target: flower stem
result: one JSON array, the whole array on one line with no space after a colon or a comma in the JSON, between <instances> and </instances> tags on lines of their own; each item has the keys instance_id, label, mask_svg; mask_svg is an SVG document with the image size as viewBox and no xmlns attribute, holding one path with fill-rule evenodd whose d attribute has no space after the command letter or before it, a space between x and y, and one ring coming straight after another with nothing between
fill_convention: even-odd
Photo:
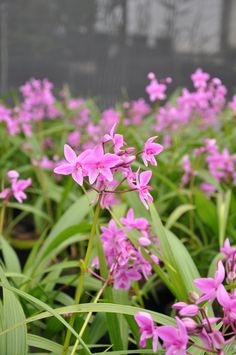
<instances>
[{"instance_id":1,"label":"flower stem","mask_svg":"<svg viewBox=\"0 0 236 355\"><path fill-rule=\"evenodd\" d=\"M87 315L83 325L80 331L79 336L82 337L85 330L92 315L92 312L89 312ZM108 278L102 287L97 294L97 295L93 302L95 304L97 303L103 292L107 286L109 281L109 278ZM79 345L79 339L77 339L72 350L70 355L75 355L76 350Z\"/></svg>"},{"instance_id":2,"label":"flower stem","mask_svg":"<svg viewBox=\"0 0 236 355\"><path fill-rule=\"evenodd\" d=\"M93 246L95 237L97 224L100 211L100 205L101 195L99 195L99 199L96 208L95 212L92 226L91 230L87 249L84 261L81 265L81 274L79 279L79 283L76 290L75 299L75 305L79 305L81 297L83 292L85 276L88 266ZM70 330L67 330L62 355L66 355L70 342L71 334ZM70 319L69 323L71 327L73 327L75 320L76 314L73 314Z\"/></svg>"},{"instance_id":3,"label":"flower stem","mask_svg":"<svg viewBox=\"0 0 236 355\"><path fill-rule=\"evenodd\" d=\"M6 205L3 203L0 214L0 235L2 235L4 224L4 219L5 215Z\"/></svg>"}]
</instances>

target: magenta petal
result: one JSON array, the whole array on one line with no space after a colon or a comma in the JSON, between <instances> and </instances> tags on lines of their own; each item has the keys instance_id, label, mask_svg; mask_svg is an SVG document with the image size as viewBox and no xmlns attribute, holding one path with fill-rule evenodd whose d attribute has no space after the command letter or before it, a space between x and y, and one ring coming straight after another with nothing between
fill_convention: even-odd
<instances>
[{"instance_id":1,"label":"magenta petal","mask_svg":"<svg viewBox=\"0 0 236 355\"><path fill-rule=\"evenodd\" d=\"M54 169L54 173L58 174L67 175L68 175L72 173L74 169L70 164L66 163L62 164L58 166Z\"/></svg>"},{"instance_id":2,"label":"magenta petal","mask_svg":"<svg viewBox=\"0 0 236 355\"><path fill-rule=\"evenodd\" d=\"M172 326L161 326L159 327L158 328L158 334L159 336L164 342L171 343L177 338L177 329Z\"/></svg>"},{"instance_id":3,"label":"magenta petal","mask_svg":"<svg viewBox=\"0 0 236 355\"><path fill-rule=\"evenodd\" d=\"M230 305L231 300L229 295L223 285L219 285L217 292L217 299L221 306L226 307Z\"/></svg>"},{"instance_id":4,"label":"magenta petal","mask_svg":"<svg viewBox=\"0 0 236 355\"><path fill-rule=\"evenodd\" d=\"M149 328L151 331L153 328L153 321L151 315L145 312L141 312L143 311L139 312L134 316L135 320L139 326L139 327L144 328Z\"/></svg>"},{"instance_id":5,"label":"magenta petal","mask_svg":"<svg viewBox=\"0 0 236 355\"><path fill-rule=\"evenodd\" d=\"M4 199L9 195L11 191L10 188L6 188L3 190L2 191L0 194L0 198Z\"/></svg>"},{"instance_id":6,"label":"magenta petal","mask_svg":"<svg viewBox=\"0 0 236 355\"><path fill-rule=\"evenodd\" d=\"M101 174L109 181L113 181L113 176L111 170L108 168L105 168L101 169Z\"/></svg>"},{"instance_id":7,"label":"magenta petal","mask_svg":"<svg viewBox=\"0 0 236 355\"><path fill-rule=\"evenodd\" d=\"M66 160L70 163L75 163L76 161L76 157L77 159L76 153L74 151L69 145L65 144L64 147L64 153Z\"/></svg>"},{"instance_id":8,"label":"magenta petal","mask_svg":"<svg viewBox=\"0 0 236 355\"><path fill-rule=\"evenodd\" d=\"M147 167L148 165L147 158L146 160L146 155L144 152L142 155L142 159L145 166Z\"/></svg>"},{"instance_id":9,"label":"magenta petal","mask_svg":"<svg viewBox=\"0 0 236 355\"><path fill-rule=\"evenodd\" d=\"M187 331L184 324L180 318L176 317L176 319L180 335L183 341L187 341Z\"/></svg>"},{"instance_id":10,"label":"magenta petal","mask_svg":"<svg viewBox=\"0 0 236 355\"><path fill-rule=\"evenodd\" d=\"M80 162L81 162L87 157L91 154L92 150L93 149L88 149L84 151L77 157L77 161Z\"/></svg>"},{"instance_id":11,"label":"magenta petal","mask_svg":"<svg viewBox=\"0 0 236 355\"><path fill-rule=\"evenodd\" d=\"M206 293L210 291L215 288L215 283L214 279L210 278L197 278L199 279L195 279L194 282L195 286L203 292Z\"/></svg>"},{"instance_id":12,"label":"magenta petal","mask_svg":"<svg viewBox=\"0 0 236 355\"><path fill-rule=\"evenodd\" d=\"M103 164L103 166L108 168L113 167L118 164L120 163L121 159L117 156L114 154L106 153L108 154L105 154L102 160Z\"/></svg>"},{"instance_id":13,"label":"magenta petal","mask_svg":"<svg viewBox=\"0 0 236 355\"><path fill-rule=\"evenodd\" d=\"M74 171L72 174L72 178L81 186L83 185L83 177L82 172L80 172Z\"/></svg>"},{"instance_id":14,"label":"magenta petal","mask_svg":"<svg viewBox=\"0 0 236 355\"><path fill-rule=\"evenodd\" d=\"M94 170L90 170L88 176L89 174L89 180L90 184L93 184L97 178L99 174L98 170L96 169L92 169Z\"/></svg>"},{"instance_id":15,"label":"magenta petal","mask_svg":"<svg viewBox=\"0 0 236 355\"><path fill-rule=\"evenodd\" d=\"M221 284L224 280L225 276L225 269L223 264L221 260L218 263L218 267L216 272L215 275L215 280L217 284Z\"/></svg>"},{"instance_id":16,"label":"magenta petal","mask_svg":"<svg viewBox=\"0 0 236 355\"><path fill-rule=\"evenodd\" d=\"M101 160L103 158L104 154L104 150L102 145L100 145L96 147L95 148L93 152L93 156L96 157L97 161Z\"/></svg>"},{"instance_id":17,"label":"magenta petal","mask_svg":"<svg viewBox=\"0 0 236 355\"><path fill-rule=\"evenodd\" d=\"M110 131L110 136L113 137L115 132L116 128L118 122L115 122Z\"/></svg>"},{"instance_id":18,"label":"magenta petal","mask_svg":"<svg viewBox=\"0 0 236 355\"><path fill-rule=\"evenodd\" d=\"M148 170L149 171L142 172L140 175L140 185L143 186L147 185L149 181L150 180L152 175L152 171Z\"/></svg>"},{"instance_id":19,"label":"magenta petal","mask_svg":"<svg viewBox=\"0 0 236 355\"><path fill-rule=\"evenodd\" d=\"M153 332L153 338L152 347L154 352L157 352L158 346L158 329L155 329Z\"/></svg>"}]
</instances>

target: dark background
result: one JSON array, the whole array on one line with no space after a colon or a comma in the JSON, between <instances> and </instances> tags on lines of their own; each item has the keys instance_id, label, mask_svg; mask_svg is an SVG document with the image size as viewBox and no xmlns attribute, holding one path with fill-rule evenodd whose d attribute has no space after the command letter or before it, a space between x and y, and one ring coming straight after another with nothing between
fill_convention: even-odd
<instances>
[{"instance_id":1,"label":"dark background","mask_svg":"<svg viewBox=\"0 0 236 355\"><path fill-rule=\"evenodd\" d=\"M222 79L232 92L236 87L236 0L0 0L0 93L4 92L23 83L31 77L41 78L48 77L59 89L64 83L68 83L73 94L77 96L98 96L102 105L111 105L127 91L131 99L144 95L144 88L147 83L146 75L150 71L154 71L158 77L172 76L174 80L173 88L179 85L190 85L189 74L199 66Z\"/></svg>"}]
</instances>

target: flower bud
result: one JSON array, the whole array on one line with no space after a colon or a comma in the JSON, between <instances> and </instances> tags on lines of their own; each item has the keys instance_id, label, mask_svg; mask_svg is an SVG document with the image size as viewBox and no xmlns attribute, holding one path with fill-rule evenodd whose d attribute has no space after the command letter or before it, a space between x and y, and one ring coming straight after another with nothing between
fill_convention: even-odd
<instances>
[{"instance_id":1,"label":"flower bud","mask_svg":"<svg viewBox=\"0 0 236 355\"><path fill-rule=\"evenodd\" d=\"M142 246L147 246L151 244L151 242L148 238L144 237L140 237L138 240L139 244Z\"/></svg>"},{"instance_id":2,"label":"flower bud","mask_svg":"<svg viewBox=\"0 0 236 355\"><path fill-rule=\"evenodd\" d=\"M187 305L187 306L182 308L179 313L182 316L196 316L198 314L199 310L198 306L194 305Z\"/></svg>"},{"instance_id":3,"label":"flower bud","mask_svg":"<svg viewBox=\"0 0 236 355\"><path fill-rule=\"evenodd\" d=\"M189 301L192 303L196 303L196 302L199 298L199 296L196 292L192 291L190 291L189 294Z\"/></svg>"},{"instance_id":4,"label":"flower bud","mask_svg":"<svg viewBox=\"0 0 236 355\"><path fill-rule=\"evenodd\" d=\"M184 318L182 318L182 322L183 322L187 330L187 331L192 332L195 330L196 330L196 329L198 325L192 318L186 317Z\"/></svg>"}]
</instances>

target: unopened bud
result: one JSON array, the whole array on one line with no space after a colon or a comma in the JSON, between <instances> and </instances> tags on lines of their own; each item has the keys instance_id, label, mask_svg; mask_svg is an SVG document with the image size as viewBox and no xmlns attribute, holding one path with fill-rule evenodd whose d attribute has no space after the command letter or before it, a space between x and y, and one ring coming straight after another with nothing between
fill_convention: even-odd
<instances>
[{"instance_id":1,"label":"unopened bud","mask_svg":"<svg viewBox=\"0 0 236 355\"><path fill-rule=\"evenodd\" d=\"M196 316L198 314L199 310L198 306L196 305L190 304L192 305L187 305L187 306L182 308L179 313L182 316Z\"/></svg>"},{"instance_id":2,"label":"unopened bud","mask_svg":"<svg viewBox=\"0 0 236 355\"><path fill-rule=\"evenodd\" d=\"M196 303L196 302L199 298L199 296L196 292L192 291L190 292L189 293L189 301L192 303Z\"/></svg>"},{"instance_id":3,"label":"unopened bud","mask_svg":"<svg viewBox=\"0 0 236 355\"><path fill-rule=\"evenodd\" d=\"M192 318L186 317L184 318L182 318L182 322L183 322L187 330L187 331L192 332L195 330L196 330L196 329L198 325Z\"/></svg>"},{"instance_id":4,"label":"unopened bud","mask_svg":"<svg viewBox=\"0 0 236 355\"><path fill-rule=\"evenodd\" d=\"M155 74L152 72L151 71L148 75L148 79L152 80L155 79Z\"/></svg>"}]
</instances>

